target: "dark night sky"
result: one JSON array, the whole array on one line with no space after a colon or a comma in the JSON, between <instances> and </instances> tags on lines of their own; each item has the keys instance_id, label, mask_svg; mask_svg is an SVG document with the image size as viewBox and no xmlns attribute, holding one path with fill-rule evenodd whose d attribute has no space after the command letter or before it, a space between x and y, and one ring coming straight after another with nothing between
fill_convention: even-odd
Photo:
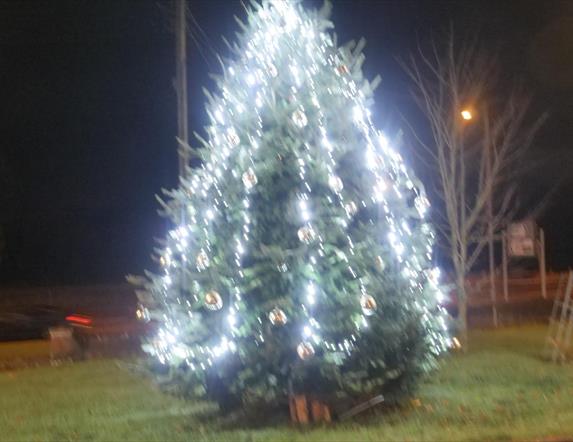
<instances>
[{"instance_id":1,"label":"dark night sky","mask_svg":"<svg viewBox=\"0 0 573 442\"><path fill-rule=\"evenodd\" d=\"M151 265L149 257L154 241L166 229L166 222L157 216L154 194L176 184L175 111L173 41L170 22L171 6L168 1L126 0L83 1L79 0L31 1L0 1L0 90L3 103L0 112L0 219L7 247L0 266L0 283L28 282L32 284L114 282ZM560 189L540 219L548 234L550 266L559 267L573 264L573 17L573 6L570 2L532 1L473 2L465 1L334 1L334 22L341 42L364 35L367 39L365 71L370 78L379 72L384 80L377 92L375 114L382 128L397 129L398 111L411 115L415 124L421 124L412 110L405 78L396 61L432 35L440 35L452 21L459 33L479 31L484 45L500 53L509 78L525 78L536 97L536 112L549 111L550 117L527 161L536 164L524 183L525 192L534 196L560 182ZM218 69L213 50L226 54L220 35L232 38L237 27L232 15L243 15L241 4L230 0L190 1L190 10L207 37L201 36L198 47L190 38L189 69L190 128L200 131L205 121L201 86L211 86L207 73ZM317 6L319 1L306 1L309 6Z\"/></svg>"}]
</instances>

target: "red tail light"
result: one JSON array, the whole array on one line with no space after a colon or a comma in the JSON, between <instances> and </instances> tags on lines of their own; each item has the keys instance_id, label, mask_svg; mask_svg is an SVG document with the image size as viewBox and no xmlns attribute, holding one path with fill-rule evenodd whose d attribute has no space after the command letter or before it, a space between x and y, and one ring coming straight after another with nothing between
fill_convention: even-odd
<instances>
[{"instance_id":1,"label":"red tail light","mask_svg":"<svg viewBox=\"0 0 573 442\"><path fill-rule=\"evenodd\" d=\"M65 318L66 320L67 321L72 323L75 324L86 326L88 326L92 324L92 319L89 317L81 315L77 315L73 314L74 315L69 315Z\"/></svg>"}]
</instances>

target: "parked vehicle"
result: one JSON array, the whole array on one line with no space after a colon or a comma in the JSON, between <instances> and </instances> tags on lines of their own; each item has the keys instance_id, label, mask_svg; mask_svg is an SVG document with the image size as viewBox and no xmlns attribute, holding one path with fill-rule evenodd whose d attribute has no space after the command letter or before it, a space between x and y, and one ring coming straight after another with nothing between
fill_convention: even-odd
<instances>
[{"instance_id":1,"label":"parked vehicle","mask_svg":"<svg viewBox=\"0 0 573 442\"><path fill-rule=\"evenodd\" d=\"M152 324L146 321L137 320L136 314L131 317L102 315L94 316L90 314L71 312L61 308L48 305L35 305L11 309L7 311L0 311L0 341L7 341L49 338L49 331L51 327L63 326L72 329L76 340L80 343L86 343L94 338L98 340L123 339L131 338L138 339L152 328Z\"/></svg>"},{"instance_id":2,"label":"parked vehicle","mask_svg":"<svg viewBox=\"0 0 573 442\"><path fill-rule=\"evenodd\" d=\"M34 339L42 339L48 337L49 328L54 326L66 324L66 312L59 308L48 305L36 305L24 307L16 308L9 311L0 312L0 341Z\"/></svg>"}]
</instances>

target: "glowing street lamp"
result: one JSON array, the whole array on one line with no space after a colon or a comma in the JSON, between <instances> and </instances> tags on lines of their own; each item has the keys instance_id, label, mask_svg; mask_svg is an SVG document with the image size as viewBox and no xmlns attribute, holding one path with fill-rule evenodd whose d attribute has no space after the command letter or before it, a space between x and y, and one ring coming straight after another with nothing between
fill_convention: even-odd
<instances>
[{"instance_id":1,"label":"glowing street lamp","mask_svg":"<svg viewBox=\"0 0 573 442\"><path fill-rule=\"evenodd\" d=\"M463 119L467 121L472 119L472 114L470 110L466 109L465 109L461 111L461 115Z\"/></svg>"},{"instance_id":2,"label":"glowing street lamp","mask_svg":"<svg viewBox=\"0 0 573 442\"><path fill-rule=\"evenodd\" d=\"M461 115L464 120L471 120L473 116L470 110L465 109L461 111Z\"/></svg>"}]
</instances>

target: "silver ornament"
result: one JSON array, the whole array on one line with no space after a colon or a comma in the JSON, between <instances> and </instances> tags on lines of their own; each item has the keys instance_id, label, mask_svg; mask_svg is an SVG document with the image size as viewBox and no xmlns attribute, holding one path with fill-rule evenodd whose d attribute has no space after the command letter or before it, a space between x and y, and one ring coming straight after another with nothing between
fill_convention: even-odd
<instances>
[{"instance_id":1,"label":"silver ornament","mask_svg":"<svg viewBox=\"0 0 573 442\"><path fill-rule=\"evenodd\" d=\"M207 292L205 296L205 304L208 309L214 311L219 310L221 309L223 305L223 301L219 293L214 290L210 290L212 291Z\"/></svg>"},{"instance_id":2,"label":"silver ornament","mask_svg":"<svg viewBox=\"0 0 573 442\"><path fill-rule=\"evenodd\" d=\"M208 256L203 249L201 252L197 255L196 262L196 266L199 271L205 270L205 269L209 267L210 263L209 257Z\"/></svg>"},{"instance_id":3,"label":"silver ornament","mask_svg":"<svg viewBox=\"0 0 573 442\"><path fill-rule=\"evenodd\" d=\"M288 319L287 318L286 314L282 310L277 307L275 307L269 314L269 320L273 326L281 326L286 324Z\"/></svg>"},{"instance_id":4,"label":"silver ornament","mask_svg":"<svg viewBox=\"0 0 573 442\"><path fill-rule=\"evenodd\" d=\"M268 67L268 71L269 75L273 78L277 77L278 73L278 71L275 65L271 63Z\"/></svg>"},{"instance_id":5,"label":"silver ornament","mask_svg":"<svg viewBox=\"0 0 573 442\"><path fill-rule=\"evenodd\" d=\"M386 266L384 260L380 257L382 256L377 256L376 259L376 266L379 271L384 271Z\"/></svg>"},{"instance_id":6,"label":"silver ornament","mask_svg":"<svg viewBox=\"0 0 573 442\"><path fill-rule=\"evenodd\" d=\"M283 262L277 266L277 269L282 273L286 273L288 270L288 265L284 262Z\"/></svg>"},{"instance_id":7,"label":"silver ornament","mask_svg":"<svg viewBox=\"0 0 573 442\"><path fill-rule=\"evenodd\" d=\"M376 309L377 305L375 299L370 295L366 294L362 294L360 300L360 304L364 315L369 316L373 315Z\"/></svg>"},{"instance_id":8,"label":"silver ornament","mask_svg":"<svg viewBox=\"0 0 573 442\"><path fill-rule=\"evenodd\" d=\"M355 202L351 201L349 203L345 204L345 209L348 215L351 216L355 215L357 213L358 209L358 207Z\"/></svg>"},{"instance_id":9,"label":"silver ornament","mask_svg":"<svg viewBox=\"0 0 573 442\"><path fill-rule=\"evenodd\" d=\"M330 174L328 180L328 184L331 189L335 192L340 192L343 188L343 183L340 177L336 176L338 175Z\"/></svg>"},{"instance_id":10,"label":"silver ornament","mask_svg":"<svg viewBox=\"0 0 573 442\"><path fill-rule=\"evenodd\" d=\"M300 241L307 244L311 242L314 239L315 235L314 231L311 227L305 226L299 229L297 233Z\"/></svg>"},{"instance_id":11,"label":"silver ornament","mask_svg":"<svg viewBox=\"0 0 573 442\"><path fill-rule=\"evenodd\" d=\"M297 347L297 353L299 357L303 360L307 360L313 356L314 356L315 352L314 348L310 342L301 342Z\"/></svg>"},{"instance_id":12,"label":"silver ornament","mask_svg":"<svg viewBox=\"0 0 573 442\"><path fill-rule=\"evenodd\" d=\"M250 189L256 185L258 181L256 176L252 168L250 168L245 172L243 173L242 178L243 183L247 189Z\"/></svg>"},{"instance_id":13,"label":"silver ornament","mask_svg":"<svg viewBox=\"0 0 573 442\"><path fill-rule=\"evenodd\" d=\"M234 147L238 145L240 143L240 139L237 133L234 129L229 129L226 136L227 141Z\"/></svg>"},{"instance_id":14,"label":"silver ornament","mask_svg":"<svg viewBox=\"0 0 573 442\"><path fill-rule=\"evenodd\" d=\"M292 113L292 119L296 126L302 128L306 126L308 122L307 117L303 110L299 109L298 109Z\"/></svg>"}]
</instances>

